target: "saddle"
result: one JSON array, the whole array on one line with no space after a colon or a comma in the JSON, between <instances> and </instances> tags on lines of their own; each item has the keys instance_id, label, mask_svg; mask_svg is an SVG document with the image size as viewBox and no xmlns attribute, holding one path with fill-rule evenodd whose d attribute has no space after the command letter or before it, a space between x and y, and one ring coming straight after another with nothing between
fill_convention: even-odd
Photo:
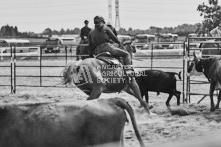
<instances>
[{"instance_id":1,"label":"saddle","mask_svg":"<svg viewBox=\"0 0 221 147\"><path fill-rule=\"evenodd\" d=\"M103 61L107 63L107 64L119 66L122 66L122 60L121 62L120 58L116 58L112 56L111 55L109 52L103 52L105 53L101 53L95 56L95 58Z\"/></svg>"},{"instance_id":2,"label":"saddle","mask_svg":"<svg viewBox=\"0 0 221 147\"><path fill-rule=\"evenodd\" d=\"M115 68L121 67L123 66L122 61L120 58L116 58L112 56L111 55L109 52L105 52L101 53L95 56L96 59L103 61L109 65L110 65ZM125 79L123 85L115 87L117 91L118 88L118 93L119 93L124 89L127 84L126 80L127 81L130 82L130 79L126 73L125 69L123 67L123 70L124 74L122 75L127 75L123 78Z\"/></svg>"}]
</instances>

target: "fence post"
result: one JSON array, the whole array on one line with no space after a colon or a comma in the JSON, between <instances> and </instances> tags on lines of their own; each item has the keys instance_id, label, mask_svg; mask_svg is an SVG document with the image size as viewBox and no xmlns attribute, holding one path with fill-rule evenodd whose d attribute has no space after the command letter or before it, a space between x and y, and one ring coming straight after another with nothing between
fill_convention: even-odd
<instances>
[{"instance_id":1,"label":"fence post","mask_svg":"<svg viewBox=\"0 0 221 147\"><path fill-rule=\"evenodd\" d=\"M67 55L68 49L67 51L67 46L65 46L65 65L67 65Z\"/></svg>"},{"instance_id":2,"label":"fence post","mask_svg":"<svg viewBox=\"0 0 221 147\"><path fill-rule=\"evenodd\" d=\"M151 46L151 69L152 71L153 63L153 49L154 45L152 43Z\"/></svg>"},{"instance_id":3,"label":"fence post","mask_svg":"<svg viewBox=\"0 0 221 147\"><path fill-rule=\"evenodd\" d=\"M42 50L40 48L40 87L42 87Z\"/></svg>"},{"instance_id":4,"label":"fence post","mask_svg":"<svg viewBox=\"0 0 221 147\"><path fill-rule=\"evenodd\" d=\"M186 69L185 65L186 67L186 58L185 54L186 56L185 47L185 40L183 43L183 104L185 101L186 97L185 86L186 74L186 70L184 69Z\"/></svg>"},{"instance_id":5,"label":"fence post","mask_svg":"<svg viewBox=\"0 0 221 147\"><path fill-rule=\"evenodd\" d=\"M38 56L38 60L40 60L41 48L42 47L37 47Z\"/></svg>"},{"instance_id":6,"label":"fence post","mask_svg":"<svg viewBox=\"0 0 221 147\"><path fill-rule=\"evenodd\" d=\"M13 53L12 46L10 46L11 54L11 91L12 95L14 91L13 80Z\"/></svg>"},{"instance_id":7,"label":"fence post","mask_svg":"<svg viewBox=\"0 0 221 147\"><path fill-rule=\"evenodd\" d=\"M13 61L14 69L13 67L14 71L13 74L14 81L13 86L14 84L13 93L16 93L16 47L14 44L13 48L14 46L13 51L14 58L13 56Z\"/></svg>"},{"instance_id":8,"label":"fence post","mask_svg":"<svg viewBox=\"0 0 221 147\"><path fill-rule=\"evenodd\" d=\"M189 59L188 59L190 56L190 44L189 39L190 41L189 37L187 37L186 50L186 66L188 69L189 63ZM190 77L186 77L186 102L189 102L190 104L190 93L189 95L190 89Z\"/></svg>"}]
</instances>

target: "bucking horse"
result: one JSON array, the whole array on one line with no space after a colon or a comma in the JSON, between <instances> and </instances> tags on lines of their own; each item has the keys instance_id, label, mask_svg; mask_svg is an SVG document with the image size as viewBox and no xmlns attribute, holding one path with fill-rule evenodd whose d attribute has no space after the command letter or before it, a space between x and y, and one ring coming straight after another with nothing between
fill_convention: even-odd
<instances>
[{"instance_id":1,"label":"bucking horse","mask_svg":"<svg viewBox=\"0 0 221 147\"><path fill-rule=\"evenodd\" d=\"M124 91L134 96L139 100L140 104L144 107L146 111L150 114L148 104L143 101L140 97L133 92L134 87L131 83L131 79L132 78L127 75L123 66L121 63L121 59L117 59L112 57L107 53L103 53L98 55L94 58L88 58L83 60L79 62L78 63L74 62L68 65L67 65L62 74L63 80L63 84L74 84L85 93L90 96L86 99L89 100L99 98L102 93L114 93ZM129 52L135 51L133 47L131 46L131 42L126 42L128 43L124 44L125 48L123 49L128 50L129 48Z\"/></svg>"}]
</instances>

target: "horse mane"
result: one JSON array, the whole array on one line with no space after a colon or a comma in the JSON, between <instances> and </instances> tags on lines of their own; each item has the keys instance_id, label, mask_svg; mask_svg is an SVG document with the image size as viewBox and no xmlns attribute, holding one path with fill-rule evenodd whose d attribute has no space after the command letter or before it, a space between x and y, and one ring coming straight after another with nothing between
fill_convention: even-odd
<instances>
[{"instance_id":1,"label":"horse mane","mask_svg":"<svg viewBox=\"0 0 221 147\"><path fill-rule=\"evenodd\" d=\"M80 66L76 63L72 63L74 62L67 64L66 66L63 70L61 74L62 80L61 84L62 83L64 85L68 84L69 82L70 84L72 79L70 79L70 75L74 73L78 73L79 71Z\"/></svg>"}]
</instances>

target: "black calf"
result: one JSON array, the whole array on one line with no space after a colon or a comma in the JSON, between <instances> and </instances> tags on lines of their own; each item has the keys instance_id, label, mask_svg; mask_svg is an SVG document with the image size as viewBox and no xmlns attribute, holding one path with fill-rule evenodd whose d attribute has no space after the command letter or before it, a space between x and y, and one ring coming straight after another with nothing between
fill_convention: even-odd
<instances>
[{"instance_id":1,"label":"black calf","mask_svg":"<svg viewBox=\"0 0 221 147\"><path fill-rule=\"evenodd\" d=\"M158 70L147 70L143 71L140 71L138 75L136 76L136 80L139 86L141 93L142 98L145 94L145 98L148 103L149 101L148 91L152 91L157 92L158 96L160 93L161 92L170 94L166 102L166 106L168 106L169 108L170 104L169 103L173 95L177 97L177 105L180 105L180 96L181 92L176 90L176 80L177 82L175 75L179 75L178 76L181 81L181 72L178 73L180 74L173 72L166 72Z\"/></svg>"}]
</instances>

